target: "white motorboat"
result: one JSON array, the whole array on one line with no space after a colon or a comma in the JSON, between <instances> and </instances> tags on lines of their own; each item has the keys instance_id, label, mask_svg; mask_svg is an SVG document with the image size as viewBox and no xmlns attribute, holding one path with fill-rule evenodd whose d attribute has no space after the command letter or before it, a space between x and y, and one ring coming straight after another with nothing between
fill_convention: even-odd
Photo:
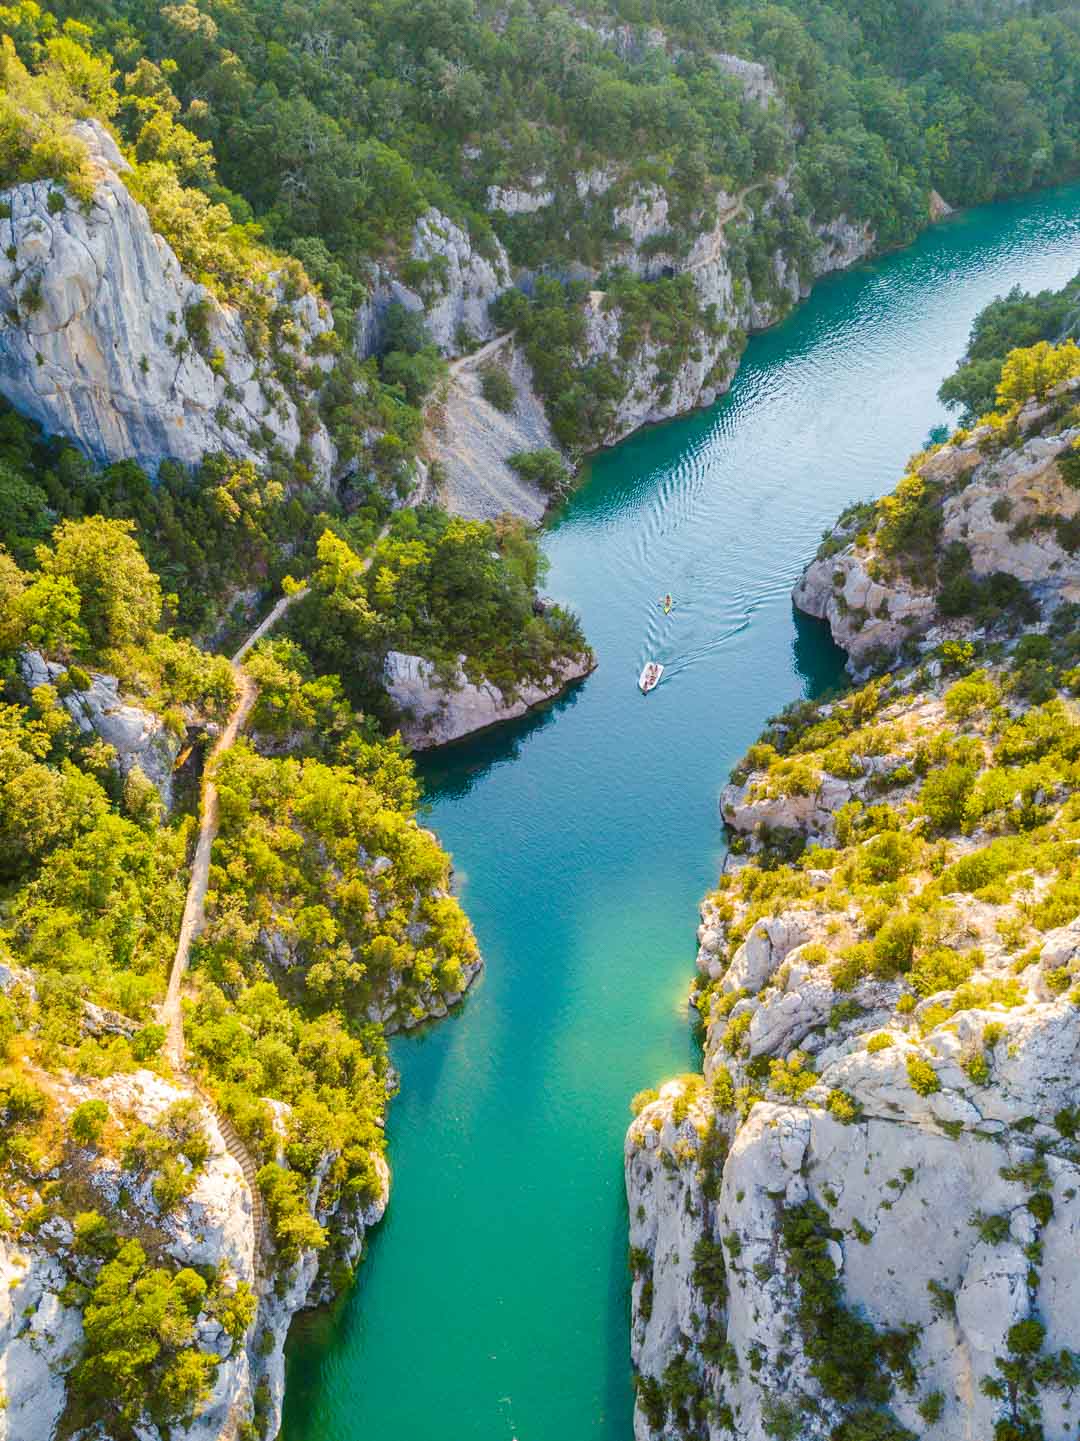
<instances>
[{"instance_id":1,"label":"white motorboat","mask_svg":"<svg viewBox=\"0 0 1080 1441\"><path fill-rule=\"evenodd\" d=\"M660 682L665 666L655 661L649 661L643 669L639 678L639 686L643 694L648 694Z\"/></svg>"}]
</instances>

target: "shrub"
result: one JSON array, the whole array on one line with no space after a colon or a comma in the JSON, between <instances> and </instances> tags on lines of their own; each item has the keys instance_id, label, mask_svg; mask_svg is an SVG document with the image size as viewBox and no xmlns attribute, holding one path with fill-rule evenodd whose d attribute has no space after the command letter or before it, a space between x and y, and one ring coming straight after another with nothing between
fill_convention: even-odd
<instances>
[{"instance_id":1,"label":"shrub","mask_svg":"<svg viewBox=\"0 0 1080 1441\"><path fill-rule=\"evenodd\" d=\"M97 1211L77 1213L73 1221L74 1248L77 1253L107 1260L115 1254L119 1244L113 1229L105 1218Z\"/></svg>"},{"instance_id":2,"label":"shrub","mask_svg":"<svg viewBox=\"0 0 1080 1441\"><path fill-rule=\"evenodd\" d=\"M889 1048L892 1048L895 1044L894 1038L889 1034L885 1032L879 1032L869 1038L866 1044L866 1048L869 1053L877 1053Z\"/></svg>"},{"instance_id":3,"label":"shrub","mask_svg":"<svg viewBox=\"0 0 1080 1441\"><path fill-rule=\"evenodd\" d=\"M935 1391L928 1394L918 1405L917 1409L923 1421L930 1425L936 1423L944 1413L945 1399L944 1393L940 1391Z\"/></svg>"},{"instance_id":4,"label":"shrub","mask_svg":"<svg viewBox=\"0 0 1080 1441\"><path fill-rule=\"evenodd\" d=\"M829 1112L834 1118L844 1124L851 1124L859 1120L861 1116L861 1106L848 1092L838 1089L833 1089L829 1093L826 1105Z\"/></svg>"},{"instance_id":5,"label":"shrub","mask_svg":"<svg viewBox=\"0 0 1080 1441\"><path fill-rule=\"evenodd\" d=\"M983 1051L976 1051L966 1058L963 1063L963 1068L973 1084L981 1086L987 1085L991 1078L991 1066Z\"/></svg>"},{"instance_id":6,"label":"shrub","mask_svg":"<svg viewBox=\"0 0 1080 1441\"><path fill-rule=\"evenodd\" d=\"M978 1211L971 1217L970 1224L978 1231L980 1239L988 1245L998 1245L1005 1241L1010 1233L1010 1220L1008 1214L988 1214Z\"/></svg>"},{"instance_id":7,"label":"shrub","mask_svg":"<svg viewBox=\"0 0 1080 1441\"><path fill-rule=\"evenodd\" d=\"M91 1099L82 1103L75 1108L70 1117L69 1124L70 1133L76 1144L83 1146L92 1146L97 1144L109 1119L109 1109L107 1103L100 1099Z\"/></svg>"},{"instance_id":8,"label":"shrub","mask_svg":"<svg viewBox=\"0 0 1080 1441\"><path fill-rule=\"evenodd\" d=\"M573 483L572 475L559 452L552 448L542 448L532 452L516 452L509 456L508 463L525 481L536 485L547 494L557 496L565 494Z\"/></svg>"},{"instance_id":9,"label":"shrub","mask_svg":"<svg viewBox=\"0 0 1080 1441\"><path fill-rule=\"evenodd\" d=\"M885 979L893 978L907 972L911 966L915 948L921 933L921 923L917 917L909 914L901 914L888 919L877 933L873 941L874 973Z\"/></svg>"},{"instance_id":10,"label":"shrub","mask_svg":"<svg viewBox=\"0 0 1080 1441\"><path fill-rule=\"evenodd\" d=\"M655 1088L648 1088L635 1094L630 1103L630 1108L633 1115L637 1116L647 1106L658 1099L659 1091Z\"/></svg>"},{"instance_id":11,"label":"shrub","mask_svg":"<svg viewBox=\"0 0 1080 1441\"><path fill-rule=\"evenodd\" d=\"M499 411L508 414L513 410L516 400L516 389L508 371L502 366L492 362L482 367L480 374L481 391L485 400Z\"/></svg>"},{"instance_id":12,"label":"shrub","mask_svg":"<svg viewBox=\"0 0 1080 1441\"><path fill-rule=\"evenodd\" d=\"M925 1060L917 1056L912 1055L907 1058L906 1066L908 1077L913 1090L922 1096L928 1096L937 1092L941 1089L940 1081L932 1066Z\"/></svg>"},{"instance_id":13,"label":"shrub","mask_svg":"<svg viewBox=\"0 0 1080 1441\"><path fill-rule=\"evenodd\" d=\"M916 959L911 969L909 979L916 992L923 998L957 987L970 978L975 968L975 953L963 953L943 947L937 947Z\"/></svg>"},{"instance_id":14,"label":"shrub","mask_svg":"<svg viewBox=\"0 0 1080 1441\"><path fill-rule=\"evenodd\" d=\"M297 1260L304 1249L323 1249L327 1243L326 1233L307 1208L305 1187L301 1176L274 1163L269 1163L258 1172L257 1181L265 1201L277 1250L283 1261L291 1263Z\"/></svg>"},{"instance_id":15,"label":"shrub","mask_svg":"<svg viewBox=\"0 0 1080 1441\"><path fill-rule=\"evenodd\" d=\"M921 790L918 803L934 831L943 834L959 830L964 820L966 802L976 782L976 771L972 766L954 763L944 767L928 776Z\"/></svg>"}]
</instances>

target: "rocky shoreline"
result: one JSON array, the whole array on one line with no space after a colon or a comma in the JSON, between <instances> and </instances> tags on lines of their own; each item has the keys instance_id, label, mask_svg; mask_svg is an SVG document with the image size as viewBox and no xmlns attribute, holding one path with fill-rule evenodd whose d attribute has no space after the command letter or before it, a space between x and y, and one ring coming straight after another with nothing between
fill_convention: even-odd
<instances>
[{"instance_id":1,"label":"rocky shoreline","mask_svg":"<svg viewBox=\"0 0 1080 1441\"><path fill-rule=\"evenodd\" d=\"M1074 1144L1080 1092L1080 926L1073 897L1074 785L1068 765L1078 726L1065 657L1072 643L1077 562L1052 528L1010 534L1002 512L1072 516L1076 498L1057 463L1077 437L1074 381L1046 407L1022 406L994 436L978 431L911 462L939 508L938 566L962 536L972 555L972 584L1007 573L1043 603L1041 621L941 616L939 594L905 576L888 549L890 505L843 522L795 588L795 604L826 619L868 684L836 703L793 705L749 752L720 799L732 844L717 888L703 901L693 1002L704 1029L704 1068L637 1097L625 1147L638 1440L880 1437L895 1441L1069 1434L1070 1393L1080 1374L1080 1312L1069 1259L1080 1235L1080 1153ZM1032 690L1036 652L1046 681Z\"/></svg>"}]
</instances>

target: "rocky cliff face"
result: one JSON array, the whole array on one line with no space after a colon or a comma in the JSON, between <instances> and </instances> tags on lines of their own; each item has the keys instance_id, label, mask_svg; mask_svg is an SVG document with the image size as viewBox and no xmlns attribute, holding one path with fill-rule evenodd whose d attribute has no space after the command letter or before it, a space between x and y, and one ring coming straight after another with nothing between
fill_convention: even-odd
<instances>
[{"instance_id":1,"label":"rocky cliff face","mask_svg":"<svg viewBox=\"0 0 1080 1441\"><path fill-rule=\"evenodd\" d=\"M730 229L756 204L768 215L789 204L788 186L780 179L755 200L748 189L736 197L718 194L711 223L705 226L684 255L663 247L669 224L669 201L660 186L644 187L614 213L626 240L618 261L647 280L691 275L700 316L689 350L673 366L668 344L650 331L628 357L625 352L626 317L600 290L590 293L586 308L585 362L604 358L614 363L624 378L625 389L603 441L614 445L636 429L708 405L728 390L737 372L744 334L768 328L810 293L810 278L804 279L794 258L779 248L773 255L769 293L754 294L733 257ZM817 228L817 247L811 265L812 278L849 266L872 253L876 239L868 227L852 225L843 215Z\"/></svg>"},{"instance_id":2,"label":"rocky cliff face","mask_svg":"<svg viewBox=\"0 0 1080 1441\"><path fill-rule=\"evenodd\" d=\"M181 747L180 742L167 728L160 716L121 696L117 677L91 672L88 690L71 690L62 696L62 703L83 734L95 734L113 748L116 768L125 777L136 767L157 787L166 811L172 804L173 768ZM26 651L19 658L20 675L28 687L61 684L67 674L67 668L44 657L37 651Z\"/></svg>"},{"instance_id":3,"label":"rocky cliff face","mask_svg":"<svg viewBox=\"0 0 1080 1441\"><path fill-rule=\"evenodd\" d=\"M888 520L898 506L935 508L935 548L939 559L958 546L976 582L1005 572L1047 600L1073 600L1080 594L1072 548L1072 524L1080 509L1080 494L1064 477L1058 463L1080 437L1070 406L1080 392L1080 380L1062 384L1047 405L1026 407L1005 430L984 425L916 458L899 491L870 514L857 507L841 519L795 588L794 601L801 610L828 622L835 640L848 654L853 672L861 674L936 628L944 634L964 630L964 620L943 617L938 607L933 558L907 559L903 543L892 540Z\"/></svg>"},{"instance_id":4,"label":"rocky cliff face","mask_svg":"<svg viewBox=\"0 0 1080 1441\"><path fill-rule=\"evenodd\" d=\"M403 740L412 750L423 750L454 741L498 723L518 717L561 694L570 685L590 673L596 664L591 652L571 657L555 665L543 683L521 683L513 694L505 694L490 682L472 683L461 670L447 681L440 677L433 663L419 657L391 651L386 660L385 685L391 702L401 714L400 729Z\"/></svg>"},{"instance_id":5,"label":"rocky cliff face","mask_svg":"<svg viewBox=\"0 0 1080 1441\"><path fill-rule=\"evenodd\" d=\"M836 822L852 789L763 815L728 795L724 812L743 836L760 836L762 822L830 849L792 871L788 898L762 907L744 882L757 867L734 868L702 912L699 1006L706 1019L704 1075L670 1083L643 1108L628 1133L626 1158L634 1289L633 1355L641 1377L636 1436L847 1437L856 1417L888 1412L887 1437L984 1438L1010 1413L1010 1399L992 1389L1030 1331L1036 1358L1080 1346L1080 1299L1061 1271L1080 1234L1080 1155L1072 1145L1080 1024L1072 977L1080 957L1080 924L1051 925L1053 877L1032 875L1035 923L1020 900L982 896L972 858L996 828L938 843L947 883L899 866L902 899L923 935L902 977L881 959L900 930L870 916L880 939L867 940L867 893L851 887L853 872L875 874L869 858L896 854L890 836L911 845L904 806L918 815L919 785L905 779L921 737L942 734L947 714L939 686L911 701L909 676L889 693L874 722L889 731L889 804L902 825L848 849L838 843ZM1045 1364L1030 1393L1048 1437L1066 1436L1069 1364ZM828 1350L858 1344L857 1360ZM979 723L961 730L982 739Z\"/></svg>"},{"instance_id":6,"label":"rocky cliff face","mask_svg":"<svg viewBox=\"0 0 1080 1441\"><path fill-rule=\"evenodd\" d=\"M1080 736L1070 658L1080 638L1071 592L1080 575L1071 552L1046 559L1022 547L1017 564L1042 604L1042 617L1019 642L1008 618L955 617L944 632L933 604L917 613L924 655L919 669L877 679L837 703L793 705L748 753L721 799L733 844L717 889L703 902L694 1003L704 1027L704 1069L638 1097L626 1144L638 1440L687 1438L980 1441L989 1436L1066 1441L1080 1361L1080 1297L1070 1259L1080 1236L1080 924L1072 848L1078 831L1070 757ZM1072 396L1040 417L1046 433L973 458L963 439L923 465L957 488L944 496L944 534L962 534L989 566L1007 560L997 541L985 548L984 512L1001 496L1036 507L1064 503L1052 454L1073 419ZM882 601L892 607L897 587L878 577ZM944 634L965 644L939 650Z\"/></svg>"},{"instance_id":7,"label":"rocky cliff face","mask_svg":"<svg viewBox=\"0 0 1080 1441\"><path fill-rule=\"evenodd\" d=\"M434 344L446 355L460 355L470 344L491 339L496 334L488 313L489 304L511 284L510 268L502 245L495 240L489 255L481 253L464 230L433 207L420 217L414 228L410 261L400 266L398 275L380 267L374 273L370 295L357 313L356 347L362 359L377 353L382 349L386 312L396 302L411 312L423 312ZM411 267L423 277L412 285L405 282Z\"/></svg>"},{"instance_id":8,"label":"rocky cliff face","mask_svg":"<svg viewBox=\"0 0 1080 1441\"><path fill-rule=\"evenodd\" d=\"M85 1101L102 1101L127 1136L139 1124L157 1129L176 1103L192 1103L209 1152L185 1198L164 1210L155 1196L153 1174L134 1171L118 1146L68 1147L53 1175L78 1186L85 1211L93 1209L122 1236L133 1231L156 1264L216 1271L219 1280L194 1325L194 1349L217 1358L209 1397L189 1423L174 1423L166 1433L176 1441L234 1441L257 1411L269 1436L277 1435L284 1387L284 1342L294 1314L329 1297L333 1289L315 1251L306 1249L293 1265L275 1268L260 1223L261 1212L230 1137L209 1105L184 1082L169 1081L153 1071L141 1070L89 1082L60 1074L52 1090L61 1121ZM93 1286L99 1260L78 1240L74 1212L70 1217L54 1214L42 1228L17 1240L0 1237L0 1346L4 1359L0 1441L48 1441L71 1432L70 1373L85 1352L78 1288ZM332 1233L334 1262L352 1267L359 1260L367 1230L381 1218L389 1193L389 1171L378 1157L381 1193L369 1206L350 1208L338 1200L323 1204L318 1179L309 1198L311 1213ZM231 1335L222 1324L219 1300L249 1287L256 1300L252 1320L239 1335ZM161 1441L165 1433L144 1416L138 1434L145 1441ZM278 1105L283 1130L289 1109Z\"/></svg>"},{"instance_id":9,"label":"rocky cliff face","mask_svg":"<svg viewBox=\"0 0 1080 1441\"><path fill-rule=\"evenodd\" d=\"M269 358L251 352L242 319L189 277L122 182L126 164L106 130L91 120L75 126L95 165L98 179L91 204L84 209L57 184L45 181L17 186L0 195L7 214L0 224L0 394L51 432L67 435L99 463L133 458L153 473L166 457L194 465L210 450L258 460L268 444L279 444L291 454L306 442L315 473L328 480L335 460L332 443L320 423L305 434L295 403L275 379ZM291 309L294 360L303 369L312 364L308 347L332 322L310 293L292 302L277 298Z\"/></svg>"}]
</instances>

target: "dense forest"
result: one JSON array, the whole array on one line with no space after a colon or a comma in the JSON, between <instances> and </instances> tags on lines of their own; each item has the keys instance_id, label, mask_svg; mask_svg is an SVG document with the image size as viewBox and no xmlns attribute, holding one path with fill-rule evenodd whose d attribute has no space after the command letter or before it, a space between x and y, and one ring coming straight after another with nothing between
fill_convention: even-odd
<instances>
[{"instance_id":1,"label":"dense forest","mask_svg":"<svg viewBox=\"0 0 1080 1441\"><path fill-rule=\"evenodd\" d=\"M729 190L795 165L796 187L807 211L869 219L886 244L904 240L924 222L926 190L933 185L954 205L980 202L1074 173L1080 152L1077 80L1080 75L1080 22L1071 7L1042 5L1034 15L1013 5L960 0L868 6L854 1L744 4L707 0L492 4L482 0L392 0L354 5L203 4L148 5L136 0L95 0L55 15L79 23L96 53L109 52L123 77L117 121L145 160L182 157L183 179L298 256L340 305L358 299L366 260L403 244L416 217L431 203L462 220L481 239L493 222L517 259L552 258L552 249L586 260L603 251L569 215L487 216L484 201L488 185L515 187L608 160L630 165L642 176L659 173L685 211L695 210L714 183ZM717 52L744 55L767 65L784 97L773 109L746 104L737 82L713 61ZM33 3L24 3L6 24L27 59L43 38ZM668 43L652 43L650 27L660 24Z\"/></svg>"}]
</instances>

